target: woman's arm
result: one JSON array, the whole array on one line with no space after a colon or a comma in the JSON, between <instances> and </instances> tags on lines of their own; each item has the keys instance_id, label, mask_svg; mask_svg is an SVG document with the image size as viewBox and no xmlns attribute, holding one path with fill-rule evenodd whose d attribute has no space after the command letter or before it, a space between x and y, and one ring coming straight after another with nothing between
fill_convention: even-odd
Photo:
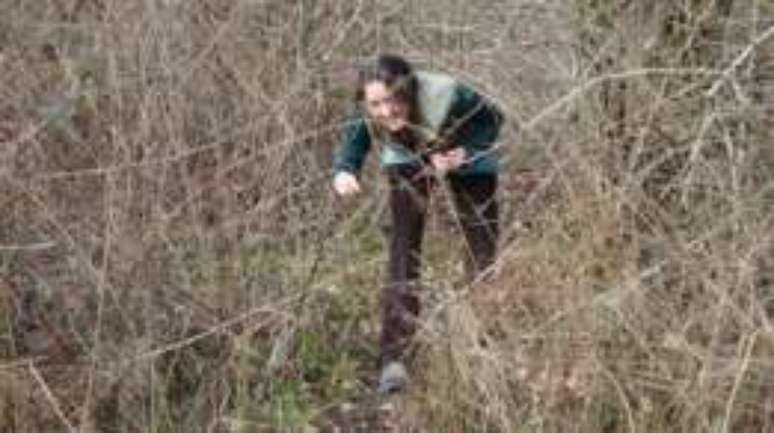
<instances>
[{"instance_id":1,"label":"woman's arm","mask_svg":"<svg viewBox=\"0 0 774 433\"><path fill-rule=\"evenodd\" d=\"M341 138L341 142L334 157L333 169L334 175L333 186L335 191L342 196L348 196L360 192L360 185L357 177L361 170L367 155L371 147L371 138L365 120L362 115L354 115L350 117L345 125Z\"/></svg>"},{"instance_id":2,"label":"woman's arm","mask_svg":"<svg viewBox=\"0 0 774 433\"><path fill-rule=\"evenodd\" d=\"M348 119L345 125L341 138L341 142L334 157L333 168L334 174L343 171L355 175L359 174L363 166L366 157L371 147L371 139L366 122L363 116L359 114L355 114Z\"/></svg>"},{"instance_id":3,"label":"woman's arm","mask_svg":"<svg viewBox=\"0 0 774 433\"><path fill-rule=\"evenodd\" d=\"M497 138L504 119L502 112L489 100L483 97L471 88L461 83L457 86L454 103L450 111L446 127L446 139L451 144L463 147L470 158L476 153L489 149Z\"/></svg>"}]
</instances>

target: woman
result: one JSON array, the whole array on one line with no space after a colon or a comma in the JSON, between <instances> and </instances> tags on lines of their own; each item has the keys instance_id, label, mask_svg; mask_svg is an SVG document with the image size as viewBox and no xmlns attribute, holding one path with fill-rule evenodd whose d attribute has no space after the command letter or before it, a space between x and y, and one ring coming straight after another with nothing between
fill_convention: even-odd
<instances>
[{"instance_id":1,"label":"woman","mask_svg":"<svg viewBox=\"0 0 774 433\"><path fill-rule=\"evenodd\" d=\"M380 360L381 370L378 392L389 393L399 390L407 383L408 376L401 358L409 339L413 335L420 308L417 292L420 269L420 254L428 197L439 181L446 180L453 194L456 212L468 246L467 270L470 279L485 270L494 260L498 231L498 213L495 195L497 184L497 156L491 148L498 135L502 120L502 113L475 91L448 75L414 70L408 62L399 56L386 54L378 57L375 62L360 69L356 94L358 109L355 115L346 125L341 144L334 161L334 189L340 196L351 196L361 191L358 178L365 158L375 141L381 145L381 164L389 180L389 202L392 219L389 241L388 281L381 291L382 330L380 340Z\"/></svg>"}]
</instances>

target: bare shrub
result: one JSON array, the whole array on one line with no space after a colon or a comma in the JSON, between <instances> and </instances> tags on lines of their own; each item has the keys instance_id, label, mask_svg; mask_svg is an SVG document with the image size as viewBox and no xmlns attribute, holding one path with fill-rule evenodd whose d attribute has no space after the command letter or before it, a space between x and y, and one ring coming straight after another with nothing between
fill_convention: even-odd
<instances>
[{"instance_id":1,"label":"bare shrub","mask_svg":"<svg viewBox=\"0 0 774 433\"><path fill-rule=\"evenodd\" d=\"M434 1L121 1L98 0L18 2L0 1L0 330L0 423L8 431L294 431L331 424L335 411L346 429L384 416L397 431L766 432L774 426L771 269L772 79L772 5L764 1ZM330 158L351 100L350 66L380 50L400 51L420 66L454 73L496 100L510 116L500 145L505 159L502 176L503 239L493 278L459 287L461 249L441 191L427 237L426 306L413 369L418 384L386 411L362 403L372 385L377 322L376 290L382 279L381 227L385 191L373 165L368 167L367 192L359 203L337 200L328 190Z\"/></svg>"}]
</instances>

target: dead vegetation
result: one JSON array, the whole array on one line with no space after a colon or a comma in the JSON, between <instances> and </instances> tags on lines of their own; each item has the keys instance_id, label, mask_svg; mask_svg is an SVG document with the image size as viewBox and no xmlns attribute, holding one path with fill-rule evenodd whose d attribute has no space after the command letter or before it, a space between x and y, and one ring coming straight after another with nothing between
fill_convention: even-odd
<instances>
[{"instance_id":1,"label":"dead vegetation","mask_svg":"<svg viewBox=\"0 0 774 433\"><path fill-rule=\"evenodd\" d=\"M326 431L333 424L354 431L382 416L393 431L580 432L769 432L774 427L774 297L772 293L772 132L774 5L770 1L682 0L669 2L496 0L487 2L439 1L143 1L84 0L24 2L1 0L0 31L0 432ZM458 286L462 250L440 193L427 238L426 306L413 364L418 384L386 410L360 404L372 385L378 285L382 277L381 215L384 198L376 167L369 167L368 192L356 203L339 201L329 192L329 163L350 98L349 65L380 50L400 51L420 65L456 73L503 105L510 120L503 137L503 240L494 278L466 287Z\"/></svg>"}]
</instances>

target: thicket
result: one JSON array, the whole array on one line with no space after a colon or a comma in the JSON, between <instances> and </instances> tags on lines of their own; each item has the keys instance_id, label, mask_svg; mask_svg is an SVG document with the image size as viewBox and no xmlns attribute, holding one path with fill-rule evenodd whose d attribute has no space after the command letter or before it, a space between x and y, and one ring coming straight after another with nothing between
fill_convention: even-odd
<instances>
[{"instance_id":1,"label":"thicket","mask_svg":"<svg viewBox=\"0 0 774 433\"><path fill-rule=\"evenodd\" d=\"M774 428L773 225L774 3L767 0L681 0L650 2L623 0L359 1L0 0L0 432L255 432L376 429L371 418L385 418L395 431L482 432L771 432ZM437 194L426 239L425 306L413 369L417 383L383 415L359 403L373 386L378 290L383 278L384 185L372 160L366 172L366 193L354 202L335 198L330 189L330 162L352 95L351 66L382 51L400 52L420 66L458 75L501 105L509 117L499 145L504 157L501 188L503 236L493 279L460 285L463 249L443 189Z\"/></svg>"}]
</instances>

